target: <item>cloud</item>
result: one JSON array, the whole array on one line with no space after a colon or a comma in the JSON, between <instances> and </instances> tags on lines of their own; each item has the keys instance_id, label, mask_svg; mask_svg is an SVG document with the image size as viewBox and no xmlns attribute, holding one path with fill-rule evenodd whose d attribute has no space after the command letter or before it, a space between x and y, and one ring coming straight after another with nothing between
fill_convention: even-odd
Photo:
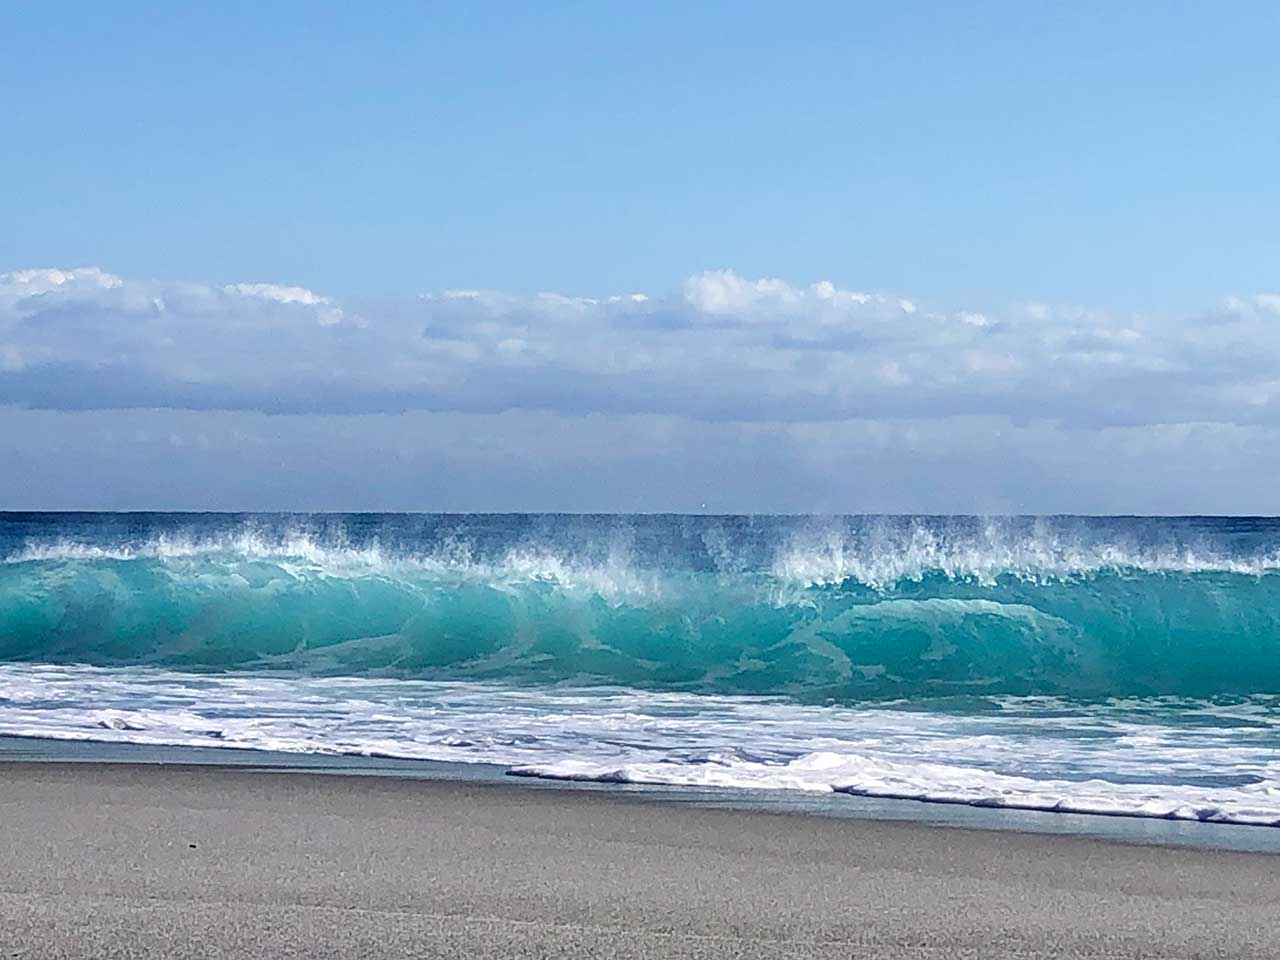
<instances>
[{"instance_id":1,"label":"cloud","mask_svg":"<svg viewBox=\"0 0 1280 960\"><path fill-rule=\"evenodd\" d=\"M300 287L269 283L183 284L124 279L96 268L23 270L0 275L0 403L52 410L155 408L303 414L543 411L567 415L656 415L702 421L804 423L848 420L927 421L959 417L996 417L1093 429L1179 423L1272 424L1280 421L1280 294L1233 297L1215 309L1159 321L1070 305L1021 304L1002 311L929 308L914 298L840 288L827 281L800 287L779 279L749 279L725 269L691 276L675 294L577 297L548 293L525 297L480 290L450 291L411 298L349 303Z\"/></svg>"},{"instance_id":2,"label":"cloud","mask_svg":"<svg viewBox=\"0 0 1280 960\"><path fill-rule=\"evenodd\" d=\"M521 511L901 512L1280 513L1280 489L1260 480L1280 472L1280 429L1207 425L1071 430L1045 424L1014 427L1001 418L951 418L945 421L855 421L798 423L714 423L679 417L593 415L571 416L521 410L492 415L416 412L393 416L302 415L283 417L236 411L143 410L67 412L0 407L0 433L8 456L0 473L0 502L12 509L367 510Z\"/></svg>"},{"instance_id":3,"label":"cloud","mask_svg":"<svg viewBox=\"0 0 1280 960\"><path fill-rule=\"evenodd\" d=\"M17 271L0 276L0 290L5 295L18 299L38 296L60 290L74 290L87 291L95 289L114 289L124 285L120 278L94 267L64 270L54 269L31 269Z\"/></svg>"},{"instance_id":4,"label":"cloud","mask_svg":"<svg viewBox=\"0 0 1280 960\"><path fill-rule=\"evenodd\" d=\"M239 283L230 285L224 288L226 293L246 297L255 297L278 303L289 304L294 303L317 308L317 320L323 324L340 323L345 317L344 312L333 304L332 300L314 293L306 288L265 283Z\"/></svg>"}]
</instances>

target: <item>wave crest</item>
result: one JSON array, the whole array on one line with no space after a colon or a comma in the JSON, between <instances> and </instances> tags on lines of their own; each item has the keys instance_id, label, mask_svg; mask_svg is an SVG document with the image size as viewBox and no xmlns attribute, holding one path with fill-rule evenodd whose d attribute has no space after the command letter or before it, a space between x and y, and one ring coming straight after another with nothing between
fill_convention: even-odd
<instances>
[{"instance_id":1,"label":"wave crest","mask_svg":"<svg viewBox=\"0 0 1280 960\"><path fill-rule=\"evenodd\" d=\"M879 590L890 590L905 582L917 583L934 574L956 581L969 580L992 587L1003 577L1035 582L1073 579L1105 573L1136 572L1158 574L1227 573L1254 576L1280 571L1280 550L1270 549L1234 555L1208 545L1087 540L1067 535L1041 523L1028 530L1011 531L1006 524L989 523L977 530L966 529L956 534L918 521L906 528L879 526L852 536L845 530L828 530L792 538L779 549L769 571L778 581L804 589L853 583Z\"/></svg>"},{"instance_id":2,"label":"wave crest","mask_svg":"<svg viewBox=\"0 0 1280 960\"><path fill-rule=\"evenodd\" d=\"M64 536L48 539L30 539L3 555L2 564L145 560L179 563L194 559L277 562L299 572L333 576L388 575L415 571L495 583L546 582L592 590L604 597L658 596L670 572L715 572L724 582L738 577L770 583L783 603L790 592L852 584L885 593L933 577L994 587L1002 578L1038 583L1107 574L1233 574L1256 577L1280 571L1280 544L1230 550L1219 544L1178 539L1097 538L1041 520L1014 524L1008 520L961 524L925 519L884 518L862 524L818 524L791 531L767 543L738 542L721 527L712 525L701 533L697 554L641 555L625 536L585 544L533 538L482 550L463 533L440 536L427 545L383 541L378 535L355 542L340 527L336 532L264 528L251 524L213 535L176 531L106 543Z\"/></svg>"},{"instance_id":3,"label":"wave crest","mask_svg":"<svg viewBox=\"0 0 1280 960\"><path fill-rule=\"evenodd\" d=\"M478 558L469 542L449 539L430 551L418 553L385 549L377 540L359 546L325 540L306 533L274 536L252 531L240 531L232 535L201 538L161 535L138 542L107 546L64 538L27 544L3 559L4 565L81 563L99 561L157 561L178 575L193 570L192 560L205 561L207 570L254 562L270 562L293 576L340 578L428 576L444 581L483 583L497 587L541 582L589 592L606 599L639 598L656 595L660 588L658 574L637 569L624 554L610 555L604 562L582 563L550 547L538 545L511 546L495 559Z\"/></svg>"}]
</instances>

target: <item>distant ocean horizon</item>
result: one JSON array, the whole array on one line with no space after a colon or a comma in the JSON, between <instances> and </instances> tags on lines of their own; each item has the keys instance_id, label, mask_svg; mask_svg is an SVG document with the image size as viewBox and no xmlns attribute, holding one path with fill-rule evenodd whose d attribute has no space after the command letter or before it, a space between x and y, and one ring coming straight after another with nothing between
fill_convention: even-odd
<instances>
[{"instance_id":1,"label":"distant ocean horizon","mask_svg":"<svg viewBox=\"0 0 1280 960\"><path fill-rule=\"evenodd\" d=\"M84 513L0 513L0 735L493 764L533 778L860 795L1022 809L1280 826L1280 519L1260 517L729 516L725 515Z\"/></svg>"}]
</instances>

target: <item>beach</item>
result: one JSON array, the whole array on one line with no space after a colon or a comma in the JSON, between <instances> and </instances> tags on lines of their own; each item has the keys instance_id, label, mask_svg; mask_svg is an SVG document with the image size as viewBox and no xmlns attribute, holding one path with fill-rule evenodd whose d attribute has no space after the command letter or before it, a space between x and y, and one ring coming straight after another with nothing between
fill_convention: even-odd
<instances>
[{"instance_id":1,"label":"beach","mask_svg":"<svg viewBox=\"0 0 1280 960\"><path fill-rule=\"evenodd\" d=\"M570 957L1273 957L1280 954L1280 868L1275 855L1134 845L1086 838L693 807L618 794L497 784L237 770L210 766L14 762L0 768L0 955L7 957Z\"/></svg>"}]
</instances>

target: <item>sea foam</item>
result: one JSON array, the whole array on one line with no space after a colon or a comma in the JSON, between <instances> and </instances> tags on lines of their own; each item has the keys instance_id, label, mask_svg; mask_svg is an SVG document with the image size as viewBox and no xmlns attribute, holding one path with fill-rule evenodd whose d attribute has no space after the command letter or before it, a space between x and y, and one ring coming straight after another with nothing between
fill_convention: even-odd
<instances>
[{"instance_id":1,"label":"sea foam","mask_svg":"<svg viewBox=\"0 0 1280 960\"><path fill-rule=\"evenodd\" d=\"M901 702L866 708L800 704L779 698L712 696L603 688L522 689L486 683L240 675L201 676L154 669L0 665L0 734L150 744L357 755L501 765L520 776L615 783L836 793L969 805L1280 826L1280 700L1257 696L1230 703L1162 698L1085 703L1053 698L1003 698L932 706Z\"/></svg>"}]
</instances>

